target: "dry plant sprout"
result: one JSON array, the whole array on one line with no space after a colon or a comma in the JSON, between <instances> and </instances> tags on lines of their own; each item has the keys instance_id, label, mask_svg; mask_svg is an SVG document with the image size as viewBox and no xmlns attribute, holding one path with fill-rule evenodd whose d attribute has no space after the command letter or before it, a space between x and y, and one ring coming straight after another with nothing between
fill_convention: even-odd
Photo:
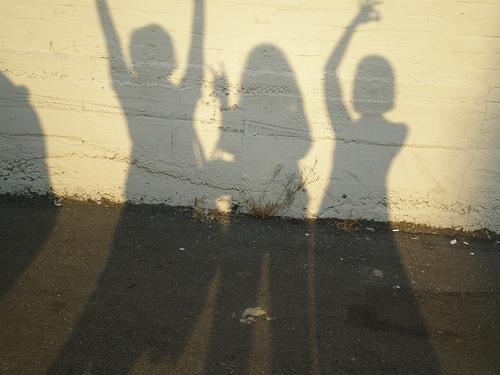
<instances>
[{"instance_id":1,"label":"dry plant sprout","mask_svg":"<svg viewBox=\"0 0 500 375\"><path fill-rule=\"evenodd\" d=\"M244 205L250 214L258 218L266 218L285 214L289 209L295 199L297 193L308 185L317 181L318 177L316 173L317 160L313 166L302 169L300 173L286 173L281 183L279 178L282 174L283 166L279 164L275 169L270 180L266 182L264 189L257 197L251 196L244 190L243 195ZM274 185L280 185L280 194L275 198L270 200L269 195L270 187Z\"/></svg>"}]
</instances>

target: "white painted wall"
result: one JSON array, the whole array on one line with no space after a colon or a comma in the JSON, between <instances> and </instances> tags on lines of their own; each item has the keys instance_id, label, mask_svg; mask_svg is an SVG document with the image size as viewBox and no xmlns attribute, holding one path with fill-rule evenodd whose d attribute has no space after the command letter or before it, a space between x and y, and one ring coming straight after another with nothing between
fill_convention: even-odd
<instances>
[{"instance_id":1,"label":"white painted wall","mask_svg":"<svg viewBox=\"0 0 500 375\"><path fill-rule=\"evenodd\" d=\"M3 0L0 4L0 148L0 193L44 193L51 187L56 194L81 198L141 201L193 206L195 199L210 207L219 200L240 203L247 197L258 197L278 164L283 165L283 173L313 168L318 180L299 193L288 216L313 215L407 221L445 227L486 228L500 232L500 0L471 1L449 0L420 1L388 0L376 6L380 19L348 27L358 13L360 1L288 0L259 1L241 0L207 0L197 16L191 0L109 0L109 4L71 0ZM265 199L274 200L280 189L272 183ZM331 56L336 46L345 46L341 60ZM352 32L351 38L341 43L342 34Z\"/></svg>"}]
</instances>

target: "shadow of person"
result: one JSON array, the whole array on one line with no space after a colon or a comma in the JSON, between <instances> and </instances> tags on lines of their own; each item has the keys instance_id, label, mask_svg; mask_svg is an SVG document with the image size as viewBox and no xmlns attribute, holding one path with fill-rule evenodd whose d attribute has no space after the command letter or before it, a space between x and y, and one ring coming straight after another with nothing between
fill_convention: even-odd
<instances>
[{"instance_id":1,"label":"shadow of person","mask_svg":"<svg viewBox=\"0 0 500 375\"><path fill-rule=\"evenodd\" d=\"M164 214L153 213L149 223L141 219L140 212L148 208L126 204L118 221L111 252L95 288L64 348L52 366L51 373L92 373L121 374L128 373L136 364L173 373L197 373L203 366L203 354L207 349L215 307L215 300L220 281L220 275L213 257L197 253L203 249L201 245L211 235L201 228L192 235L190 228L174 232L165 230L156 220L170 220ZM196 104L200 97L203 77L203 55L204 5L202 0L195 0L192 35L186 72L177 85L171 79L175 66L175 55L170 36L158 25L150 25L134 31L130 43L131 70L127 68L107 3L103 0L97 0L97 6L110 57L109 67L114 89L125 117L132 145L129 170L125 189L127 202L135 202L143 195L163 198L161 194L165 188L166 179L156 179L158 175L171 177L174 184L176 170L182 169L181 160L188 160L186 171L194 168L193 144L194 140L193 119ZM190 249L189 257L177 256L185 249ZM199 350L196 358L189 357L189 352Z\"/></svg>"},{"instance_id":2,"label":"shadow of person","mask_svg":"<svg viewBox=\"0 0 500 375\"><path fill-rule=\"evenodd\" d=\"M403 265L398 253L398 248L392 232L380 237L385 246L372 246L364 236L353 235L353 246L338 253L317 252L317 304L320 362L325 373L340 369L347 372L362 363L364 369L377 373L405 373L411 368L413 373L431 374L439 372L437 361ZM353 33L358 25L379 18L374 8L375 2L366 1L343 35L332 54L325 69L325 98L336 141L331 182L327 190L324 206L332 216L352 218L360 217L382 221L390 220L387 195L387 177L391 164L404 142L408 130L404 124L392 123L384 115L394 107L394 73L390 63L384 57L375 55L367 56L359 63L354 82L353 99L353 108L361 117L355 121L344 102L338 71ZM336 263L339 257L346 265L335 274L330 276L327 268ZM413 353L412 360L408 360L408 352ZM335 322L344 322L345 326Z\"/></svg>"},{"instance_id":3,"label":"shadow of person","mask_svg":"<svg viewBox=\"0 0 500 375\"><path fill-rule=\"evenodd\" d=\"M0 157L0 194L41 195L51 195L51 183L46 158L46 146L44 136L39 119L30 101L29 91L24 87L15 85L9 78L0 72L0 139L2 143L2 151ZM34 208L31 213L32 218L30 223L20 222L16 213L19 208L18 204L12 206L10 198L1 203L4 215L10 219L0 223L0 231L2 235L2 243L0 253L0 299L9 292L22 272L26 269L46 240L55 224L58 208L51 205L41 210ZM23 244L19 244L19 238L23 238ZM23 208L30 210L28 206Z\"/></svg>"},{"instance_id":4,"label":"shadow of person","mask_svg":"<svg viewBox=\"0 0 500 375\"><path fill-rule=\"evenodd\" d=\"M222 110L221 134L215 155L233 155L230 160L215 160L206 163L206 168L214 175L229 176L244 194L239 203L247 208L255 204L252 214L259 216L259 210L264 213L266 204L279 204L275 215L288 213L291 203L296 214L303 214L302 207L307 207L307 195L301 190L297 191L290 202L283 199L287 176L294 176L294 183L300 184L304 174L299 161L307 154L311 146L309 126L305 116L301 93L297 84L294 73L284 53L273 44L261 44L252 49L247 58L238 92L240 96L233 106L228 105L227 95L230 91L224 72L216 72L214 92L218 95ZM304 265L307 261L307 252L302 247L284 248L281 237L275 238L266 231L273 231L264 221L260 223L263 233L252 239L253 256L262 258L260 265L252 265L242 269L226 269L224 275L243 273L253 275L252 282L246 282L237 289L240 294L251 296L242 307L263 306L274 319L257 323L249 334L247 329L227 330L231 325L231 308L221 314L216 323L216 335L213 342L215 348L236 348L223 350L213 349L208 366L216 373L224 372L219 363L230 363L240 356L241 348L234 345L241 342L246 351L247 369L249 373L277 373L289 368L300 374L308 371L308 360L304 361L304 355L307 351L307 311L301 298L306 294L307 288ZM230 295L233 282L221 283L226 289L225 294ZM292 323L287 317L294 316ZM241 232L240 236L249 237ZM280 225L278 220L274 225Z\"/></svg>"},{"instance_id":5,"label":"shadow of person","mask_svg":"<svg viewBox=\"0 0 500 375\"><path fill-rule=\"evenodd\" d=\"M248 189L254 194L261 194L279 165L283 174L279 176L280 179L287 175L295 175L298 180L304 177L300 161L308 152L311 146L309 125L305 116L302 96L296 81L294 73L284 53L274 45L265 44L255 47L250 54L242 77L240 105L244 115L245 138L243 152L244 170L248 183ZM307 253L302 248L284 249L273 239L272 246L262 245L264 249L269 249L270 288L270 296L272 320L272 373L278 373L284 368L293 367L296 373L306 373L308 369L308 362L303 360L307 341L307 318L304 301L294 297L304 295L307 289L306 276L303 267L307 262ZM297 207L307 208L307 195L301 190L295 194L293 204L296 214L302 215L304 211ZM265 200L278 201L283 191L282 185L268 187L268 196ZM294 316L293 323L284 317Z\"/></svg>"}]
</instances>

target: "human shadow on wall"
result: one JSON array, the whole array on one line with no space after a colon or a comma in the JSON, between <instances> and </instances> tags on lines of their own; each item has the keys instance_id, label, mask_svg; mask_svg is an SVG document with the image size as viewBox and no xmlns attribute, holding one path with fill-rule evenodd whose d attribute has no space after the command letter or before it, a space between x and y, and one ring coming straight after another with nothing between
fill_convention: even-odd
<instances>
[{"instance_id":1,"label":"human shadow on wall","mask_svg":"<svg viewBox=\"0 0 500 375\"><path fill-rule=\"evenodd\" d=\"M203 364L203 354L207 349L221 275L216 266L217 256L207 256L202 253L204 241L213 234L206 228L185 228L174 233L162 230L163 226L154 220L170 220L160 214L147 223L139 221L141 206L134 206L137 198L150 191L163 191L164 186L155 186L155 173L168 175L176 172L163 169L183 160L188 160L185 171L195 168L195 158L191 142L195 141L193 119L196 103L200 99L203 76L204 0L195 0L191 41L186 72L177 85L170 79L176 67L174 47L169 34L159 25L150 25L134 31L130 41L131 70L127 66L109 8L105 0L96 0L97 7L109 54L109 65L113 87L126 120L132 148L125 191L127 202L117 224L113 246L106 264L77 324L50 372L61 373L124 374L130 372L136 363L152 363L170 373L196 373ZM190 256L180 259L176 256L185 249ZM200 357L191 361L190 351L197 351ZM188 134L186 142L177 138L179 134ZM178 126L184 127L181 132L175 132ZM187 361L182 360L183 355L188 357Z\"/></svg>"},{"instance_id":2,"label":"human shadow on wall","mask_svg":"<svg viewBox=\"0 0 500 375\"><path fill-rule=\"evenodd\" d=\"M0 136L2 140L3 148L0 157L0 194L45 195L51 195L51 183L46 158L46 145L38 116L30 102L30 96L28 90L24 87L15 85L7 76L0 72ZM11 205L11 198L2 203L2 208L11 219L0 223L0 231L2 238L0 249L0 300L11 289L20 275L32 261L50 233L55 223L58 209L47 201L46 204L50 206L41 210L34 209L31 223L19 223L16 214L16 207ZM14 238L24 238L22 246L15 243Z\"/></svg>"},{"instance_id":3,"label":"human shadow on wall","mask_svg":"<svg viewBox=\"0 0 500 375\"><path fill-rule=\"evenodd\" d=\"M307 176L299 161L307 154L311 146L310 131L305 115L302 98L294 73L285 55L277 46L270 44L263 44L251 49L244 67L240 85L236 90L231 90L224 71L215 72L214 91L219 100L222 115L220 136L213 161L205 161L205 169L208 175L220 175L223 171L225 176L231 176L234 185L238 186L242 195L234 199L245 206L249 198L255 200L261 196L263 202L271 202L279 200L287 176L294 176L296 183L301 184ZM305 210L307 206L307 195L301 190L294 195L294 205ZM238 101L230 106L227 97L230 91L236 91L239 95ZM289 205L285 204L279 214L288 214ZM219 154L233 156L229 161L218 158Z\"/></svg>"},{"instance_id":4,"label":"human shadow on wall","mask_svg":"<svg viewBox=\"0 0 500 375\"><path fill-rule=\"evenodd\" d=\"M369 238L346 258L346 272L341 279L350 281L342 288L334 288L335 283L339 281L339 275L328 276L327 266L336 260L333 253L318 253L316 261L317 267L317 301L320 362L324 366L331 362L335 343L342 346L338 356L334 355L338 368L348 369L360 361L366 370L378 373L400 372L410 368L410 372L426 374L439 373L438 363L403 264L398 252L398 244L386 225L387 235L378 237L384 244L384 251L369 251L380 248L370 245ZM336 140L330 184L327 189L322 208L335 217L354 219L361 217L385 222L390 221L387 192L387 178L391 164L404 142L407 132L407 125L391 122L384 115L394 107L395 77L391 63L382 56L372 55L363 58L358 65L354 81L352 107L360 116L356 121L345 103L339 71L354 33L359 25L379 19L374 1L365 1L354 19L346 29L331 55L325 68L324 89L326 103ZM406 363L402 360L409 351L413 353L414 361ZM341 321L348 324L349 330L331 323Z\"/></svg>"}]
</instances>

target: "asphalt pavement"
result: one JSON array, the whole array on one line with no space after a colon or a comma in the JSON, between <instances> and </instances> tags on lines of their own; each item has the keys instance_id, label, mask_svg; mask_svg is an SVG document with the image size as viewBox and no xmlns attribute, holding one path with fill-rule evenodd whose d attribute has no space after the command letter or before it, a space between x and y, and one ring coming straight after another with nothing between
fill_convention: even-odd
<instances>
[{"instance_id":1,"label":"asphalt pavement","mask_svg":"<svg viewBox=\"0 0 500 375\"><path fill-rule=\"evenodd\" d=\"M246 215L220 216L184 208L139 205L134 206L63 201L60 207L48 198L24 199L0 196L0 374L424 374L500 374L500 244L498 236L485 232L472 234L400 224L325 220L259 219Z\"/></svg>"}]
</instances>

